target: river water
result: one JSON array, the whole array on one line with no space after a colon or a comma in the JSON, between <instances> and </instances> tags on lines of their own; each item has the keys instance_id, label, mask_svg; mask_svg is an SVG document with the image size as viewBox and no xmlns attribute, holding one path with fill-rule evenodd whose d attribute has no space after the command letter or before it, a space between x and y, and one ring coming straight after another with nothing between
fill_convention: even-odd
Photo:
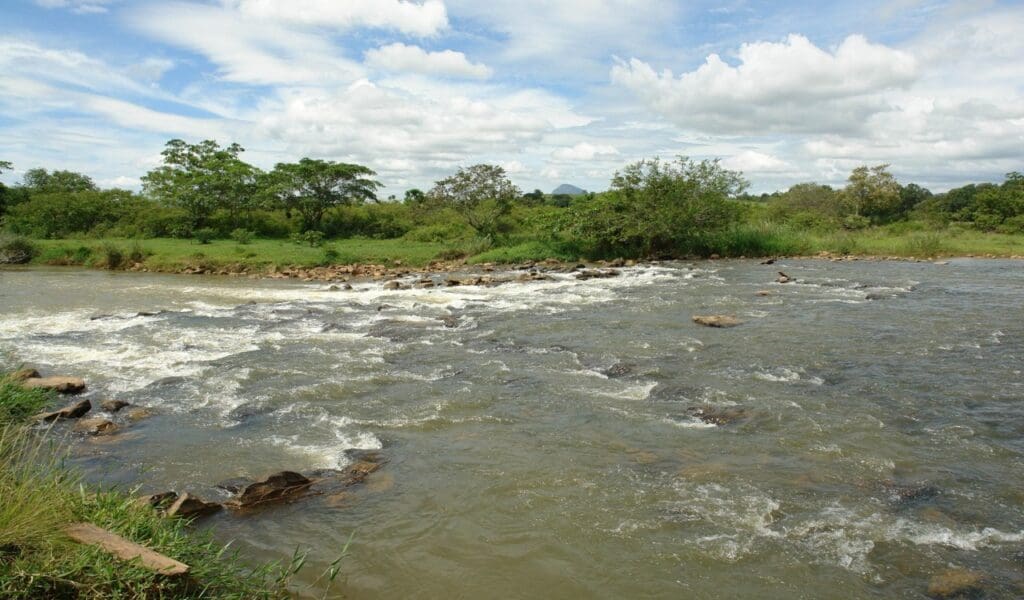
<instances>
[{"instance_id":1,"label":"river water","mask_svg":"<svg viewBox=\"0 0 1024 600\"><path fill-rule=\"evenodd\" d=\"M92 399L118 398L153 409L154 415L109 438L73 437L74 459L91 481L151 491L189 490L214 500L228 497L215 483L233 477L345 467L351 449L378 450L388 464L343 498L317 496L243 516L222 513L202 523L255 559L287 559L297 545L311 552L296 589L303 594L355 532L336 590L351 598L923 598L931 576L954 567L984 572L987 598L1024 596L1024 263L962 259L948 263L785 261L770 267L751 261L673 263L627 268L616 278L580 281L565 273L550 281L489 286L386 291L380 282L357 283L352 291L332 291L320 283L66 270L0 271L0 368L29 364L47 372L84 376ZM732 329L708 329L690 322L694 314L733 314L745 322ZM735 421L706 424L694 410L725 411ZM779 268L798 281L783 285L774 282Z\"/></svg>"}]
</instances>

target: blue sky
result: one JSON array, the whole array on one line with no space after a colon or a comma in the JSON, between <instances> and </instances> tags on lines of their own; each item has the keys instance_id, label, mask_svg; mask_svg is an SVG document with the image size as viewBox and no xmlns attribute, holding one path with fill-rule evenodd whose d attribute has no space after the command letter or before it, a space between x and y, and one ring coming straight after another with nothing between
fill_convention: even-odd
<instances>
[{"instance_id":1,"label":"blue sky","mask_svg":"<svg viewBox=\"0 0 1024 600\"><path fill-rule=\"evenodd\" d=\"M664 0L184 0L169 2L122 0L11 0L0 21L0 158L16 165L3 179L11 184L31 167L67 168L88 173L103 185L137 188L139 177L157 164L167 139L237 141L247 149L245 158L263 168L305 156L362 163L377 171L389 194L430 184L461 166L482 162L501 163L520 188L549 190L563 182L604 190L614 170L629 162L650 156L716 158L746 174L756 192L783 189L802 180L841 184L854 165L889 163L899 178L942 190L970 181L999 180L1005 172L1024 169L1024 4L1017 2L860 1L852 2L675 2Z\"/></svg>"}]
</instances>

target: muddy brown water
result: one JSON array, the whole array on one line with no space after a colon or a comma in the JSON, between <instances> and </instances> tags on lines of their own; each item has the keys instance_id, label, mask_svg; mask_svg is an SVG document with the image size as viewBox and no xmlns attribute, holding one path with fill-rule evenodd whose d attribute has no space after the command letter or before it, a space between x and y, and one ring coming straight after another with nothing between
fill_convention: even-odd
<instances>
[{"instance_id":1,"label":"muddy brown water","mask_svg":"<svg viewBox=\"0 0 1024 600\"><path fill-rule=\"evenodd\" d=\"M188 490L210 499L227 499L216 482L282 470L342 469L355 449L378 450L389 463L343 495L319 496L241 516L221 514L201 522L255 560L288 559L297 545L311 554L296 587L300 594L316 596L322 583L309 587L355 532L335 590L351 598L923 598L931 576L955 566L985 573L985 597L1014 598L1024 593L1024 262L960 260L943 265L929 263L788 261L765 267L754 261L672 263L623 269L621 277L580 281L561 273L552 281L487 287L391 290L371 281L342 292L312 283L45 269L0 271L0 367L31 366L87 378L90 399L120 398L155 412L108 439L72 437L74 460L91 481L150 491ZM726 330L692 324L694 314L733 314L745 323ZM718 425L704 422L695 408L727 415ZM798 282L775 284L780 268Z\"/></svg>"}]
</instances>

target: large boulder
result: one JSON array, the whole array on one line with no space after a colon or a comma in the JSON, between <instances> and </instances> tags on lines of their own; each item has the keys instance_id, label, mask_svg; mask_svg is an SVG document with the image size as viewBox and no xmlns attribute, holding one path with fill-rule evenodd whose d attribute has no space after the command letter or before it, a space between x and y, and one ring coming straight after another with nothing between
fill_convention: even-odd
<instances>
[{"instance_id":1,"label":"large boulder","mask_svg":"<svg viewBox=\"0 0 1024 600\"><path fill-rule=\"evenodd\" d=\"M696 315L691 318L696 324L716 328L726 328L738 326L744 322L735 317L727 315Z\"/></svg>"},{"instance_id":2,"label":"large boulder","mask_svg":"<svg viewBox=\"0 0 1024 600\"><path fill-rule=\"evenodd\" d=\"M23 380L21 386L26 389L44 389L53 391L64 394L75 394L83 392L87 386L82 378L63 376L53 376L51 377L31 377Z\"/></svg>"},{"instance_id":3,"label":"large boulder","mask_svg":"<svg viewBox=\"0 0 1024 600\"><path fill-rule=\"evenodd\" d=\"M229 503L232 507L247 508L256 506L266 503L286 500L306 492L313 482L302 474L290 471L282 471L268 476L264 479L244 486Z\"/></svg>"},{"instance_id":4,"label":"large boulder","mask_svg":"<svg viewBox=\"0 0 1024 600\"><path fill-rule=\"evenodd\" d=\"M581 280L612 278L619 276L621 272L614 269L603 270L593 269L588 270L583 270L576 274L576 279Z\"/></svg>"},{"instance_id":5,"label":"large boulder","mask_svg":"<svg viewBox=\"0 0 1024 600\"><path fill-rule=\"evenodd\" d=\"M60 419L75 419L80 417L87 413L91 408L91 404L89 400L83 400L69 405L55 411L38 415L36 419L47 422L51 422Z\"/></svg>"},{"instance_id":6,"label":"large boulder","mask_svg":"<svg viewBox=\"0 0 1024 600\"><path fill-rule=\"evenodd\" d=\"M170 491L145 495L136 499L135 503L140 506L147 506L158 510L162 510L177 500L178 496L176 492Z\"/></svg>"}]
</instances>

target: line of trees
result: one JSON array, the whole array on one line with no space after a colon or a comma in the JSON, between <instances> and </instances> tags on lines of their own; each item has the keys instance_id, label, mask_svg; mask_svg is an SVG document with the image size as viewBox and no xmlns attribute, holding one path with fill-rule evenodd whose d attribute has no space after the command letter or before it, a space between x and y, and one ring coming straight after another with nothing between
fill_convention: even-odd
<instances>
[{"instance_id":1,"label":"line of trees","mask_svg":"<svg viewBox=\"0 0 1024 600\"><path fill-rule=\"evenodd\" d=\"M0 215L4 229L31 237L50 238L84 235L103 237L229 237L284 237L311 232L328 237L372 237L455 243L475 240L477 246L536 239L570 242L595 254L669 254L711 247L718 232L758 220L805 230L833 231L913 221L932 228L957 223L989 232L1024 233L1024 175L1010 172L1002 183L970 184L939 195L913 183L901 185L885 165L858 167L851 172L846 186L838 189L815 183L800 183L783 192L755 196L745 193L748 185L742 174L726 169L717 160L645 160L627 166L613 176L608 191L577 196L550 196L538 190L522 193L499 166L483 164L462 168L435 183L430 190L409 189L402 199L377 200L381 186L373 170L361 165L308 158L262 170L242 160L245 149L235 143L224 147L211 139L192 144L176 138L165 145L162 163L143 176L141 193L101 188L86 175L62 170L30 169L16 187L0 186ZM12 170L10 162L0 161L0 172Z\"/></svg>"}]
</instances>

